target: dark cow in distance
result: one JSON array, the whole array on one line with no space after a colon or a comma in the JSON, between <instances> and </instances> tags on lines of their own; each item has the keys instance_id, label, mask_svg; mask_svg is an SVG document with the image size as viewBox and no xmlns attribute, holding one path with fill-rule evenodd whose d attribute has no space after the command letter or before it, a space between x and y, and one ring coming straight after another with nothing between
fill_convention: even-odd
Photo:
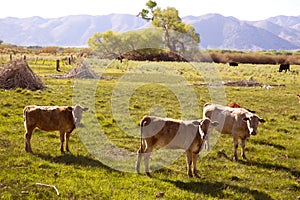
<instances>
[{"instance_id":1,"label":"dark cow in distance","mask_svg":"<svg viewBox=\"0 0 300 200\"><path fill-rule=\"evenodd\" d=\"M76 128L81 120L82 112L88 110L88 108L84 108L78 105L73 107L69 106L42 106L30 105L24 107L23 112L25 131L25 152L32 152L30 141L32 134L33 130L37 127L42 130L47 131L60 131L60 151L64 154L64 150L63 145L65 139L66 141L66 151L70 152L68 144L70 135L72 131Z\"/></svg>"},{"instance_id":2,"label":"dark cow in distance","mask_svg":"<svg viewBox=\"0 0 300 200\"><path fill-rule=\"evenodd\" d=\"M286 73L288 69L289 72L290 70L290 64L288 63L282 63L284 64L280 64L279 69L279 70L277 71L282 72L284 69Z\"/></svg>"},{"instance_id":3,"label":"dark cow in distance","mask_svg":"<svg viewBox=\"0 0 300 200\"><path fill-rule=\"evenodd\" d=\"M229 66L238 66L238 63L236 62L229 62Z\"/></svg>"}]
</instances>

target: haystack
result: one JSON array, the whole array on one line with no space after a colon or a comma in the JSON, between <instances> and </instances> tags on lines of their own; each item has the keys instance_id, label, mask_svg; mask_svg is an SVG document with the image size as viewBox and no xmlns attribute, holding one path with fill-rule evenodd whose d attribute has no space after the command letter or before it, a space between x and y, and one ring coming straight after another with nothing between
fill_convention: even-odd
<instances>
[{"instance_id":1,"label":"haystack","mask_svg":"<svg viewBox=\"0 0 300 200\"><path fill-rule=\"evenodd\" d=\"M44 89L45 87L43 83L39 77L33 72L26 61L22 60L16 60L18 61L13 61L2 69L1 68L0 75L0 88L7 89L12 89L21 88L25 89L34 90Z\"/></svg>"},{"instance_id":2,"label":"haystack","mask_svg":"<svg viewBox=\"0 0 300 200\"><path fill-rule=\"evenodd\" d=\"M59 78L71 78L88 79L112 79L112 77L108 76L100 76L97 74L92 70L90 68L85 62L82 62L76 67L67 73L62 75L54 75L50 77Z\"/></svg>"},{"instance_id":3,"label":"haystack","mask_svg":"<svg viewBox=\"0 0 300 200\"><path fill-rule=\"evenodd\" d=\"M69 72L65 74L60 76L56 76L56 78L80 78L95 79L99 78L99 76L89 68L90 67L83 62L75 68L70 71Z\"/></svg>"}]
</instances>

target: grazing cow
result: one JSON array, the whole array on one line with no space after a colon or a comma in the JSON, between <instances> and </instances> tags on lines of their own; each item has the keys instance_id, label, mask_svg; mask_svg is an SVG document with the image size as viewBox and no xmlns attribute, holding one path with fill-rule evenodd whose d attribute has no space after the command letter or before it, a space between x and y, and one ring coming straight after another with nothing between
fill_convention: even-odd
<instances>
[{"instance_id":1,"label":"grazing cow","mask_svg":"<svg viewBox=\"0 0 300 200\"><path fill-rule=\"evenodd\" d=\"M236 62L229 62L229 66L238 66L238 63Z\"/></svg>"},{"instance_id":2,"label":"grazing cow","mask_svg":"<svg viewBox=\"0 0 300 200\"><path fill-rule=\"evenodd\" d=\"M242 155L243 159L246 159L245 150L245 143L248 138L252 135L256 135L259 122L265 122L265 120L250 112L243 108L233 108L216 104L206 103L203 110L203 116L211 119L212 121L215 120L219 122L219 125L215 129L222 134L231 134L233 138L234 144L234 159L237 160L238 158L237 153L238 143L238 139L242 140L241 141L242 151Z\"/></svg>"},{"instance_id":3,"label":"grazing cow","mask_svg":"<svg viewBox=\"0 0 300 200\"><path fill-rule=\"evenodd\" d=\"M279 69L279 70L277 71L282 72L284 69L286 73L288 69L289 72L290 70L290 64L288 63L283 63L285 64L280 64Z\"/></svg>"},{"instance_id":4,"label":"grazing cow","mask_svg":"<svg viewBox=\"0 0 300 200\"><path fill-rule=\"evenodd\" d=\"M299 101L300 104L300 94L297 94Z\"/></svg>"},{"instance_id":5,"label":"grazing cow","mask_svg":"<svg viewBox=\"0 0 300 200\"><path fill-rule=\"evenodd\" d=\"M184 149L186 152L187 172L188 176L192 177L193 175L198 176L196 170L196 164L197 156L201 149L204 140L205 140L209 130L211 129L210 126L216 126L219 122L211 122L209 118L198 120L192 121L188 121L176 120L168 118L162 118L154 116L144 116L140 123L141 129L141 143L140 147L138 151L138 157L136 165L136 171L140 174L140 163L143 155L144 159L145 170L148 176L151 176L149 172L149 164L150 154L155 146L158 145L167 149ZM193 165L193 169L191 169L191 165Z\"/></svg>"},{"instance_id":6,"label":"grazing cow","mask_svg":"<svg viewBox=\"0 0 300 200\"><path fill-rule=\"evenodd\" d=\"M74 130L81 120L82 112L88 110L88 108L84 108L78 105L74 107L66 106L42 106L30 105L24 107L23 113L25 130L26 130L25 137L25 148L26 152L32 152L30 141L32 134L33 130L37 127L42 130L47 131L55 131L60 130L60 152L64 153L63 143L66 138L66 151L69 152L69 148L68 143L71 132Z\"/></svg>"},{"instance_id":7,"label":"grazing cow","mask_svg":"<svg viewBox=\"0 0 300 200\"><path fill-rule=\"evenodd\" d=\"M234 102L230 102L228 105L228 107L235 108L243 108L241 105L236 102L232 101ZM252 113L254 113L256 112L249 109L244 108L247 110Z\"/></svg>"}]
</instances>

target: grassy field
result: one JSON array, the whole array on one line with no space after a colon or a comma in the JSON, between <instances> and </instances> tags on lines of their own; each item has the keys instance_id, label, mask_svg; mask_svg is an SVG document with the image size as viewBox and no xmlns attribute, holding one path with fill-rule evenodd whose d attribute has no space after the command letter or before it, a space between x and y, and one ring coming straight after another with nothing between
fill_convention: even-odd
<instances>
[{"instance_id":1,"label":"grassy field","mask_svg":"<svg viewBox=\"0 0 300 200\"><path fill-rule=\"evenodd\" d=\"M30 66L42 79L47 88L42 91L33 91L21 89L11 90L0 89L0 171L0 199L155 199L157 193L164 192L163 199L300 199L300 106L296 94L300 93L299 66L291 65L292 72L282 73L277 72L278 65L259 65L243 64L237 67L232 67L222 64L194 63L175 63L163 62L159 63L126 61L122 63L106 60L88 59L86 61L92 70L106 77L98 80L84 79L63 79L49 78L49 76L68 72L74 66L64 65L60 73L55 71L55 62L37 63L29 61ZM248 108L256 111L259 116L265 119L266 123L260 125L256 136L252 136L246 144L247 161L241 160L235 162L230 160L233 154L232 137L223 135L215 138L216 143L210 152L202 152L198 160L198 167L200 178L190 178L186 175L185 152L156 150L150 163L153 177L149 178L144 173L140 175L134 173L134 164L136 160L136 152L139 146L139 131L138 124L143 115L150 114L181 119L196 119L202 116L202 107L204 102L225 103L235 101ZM72 153L61 154L59 150L59 134L46 132L36 129L33 134L32 143L33 154L26 153L24 149L24 129L22 111L24 106L29 104L44 105L72 105L79 103L90 108L83 116L82 124L73 132L70 141L70 149ZM243 79L247 80L251 79L267 85L274 84L282 84L286 86L272 86L269 90L258 87L217 87L197 86L197 83L227 81L238 81ZM58 189L58 194L53 186Z\"/></svg>"}]
</instances>

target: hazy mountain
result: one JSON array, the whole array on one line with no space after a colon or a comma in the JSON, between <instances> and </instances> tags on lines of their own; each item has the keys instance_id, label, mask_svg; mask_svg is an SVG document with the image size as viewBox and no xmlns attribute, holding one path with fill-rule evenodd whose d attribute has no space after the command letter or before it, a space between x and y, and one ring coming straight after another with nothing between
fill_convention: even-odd
<instances>
[{"instance_id":1,"label":"hazy mountain","mask_svg":"<svg viewBox=\"0 0 300 200\"><path fill-rule=\"evenodd\" d=\"M83 15L75 15L57 18L45 19L40 17L20 18L8 18L0 19L0 40L2 40L6 43L28 46L35 46L33 45L44 46L54 45L61 46L83 46L87 44L87 39L92 36L96 32L103 32L107 30L113 30L122 32L141 28L146 25L145 21L132 15L124 15L112 14L110 15L97 16Z\"/></svg>"},{"instance_id":2,"label":"hazy mountain","mask_svg":"<svg viewBox=\"0 0 300 200\"><path fill-rule=\"evenodd\" d=\"M28 46L47 46L51 45L60 46L85 46L88 38L92 36L95 32L103 32L107 30L113 30L121 32L144 28L151 25L135 15L121 14L111 14L109 15L96 16L84 15L77 15L47 19L39 17L21 18L6 18L0 19L0 39L7 43ZM274 17L264 20L252 22L246 21L242 21L233 17L227 17L217 14L208 14L201 16L188 16L181 18L184 22L189 23L195 27L201 38L201 48L220 49L255 50L266 50L270 49L279 50L283 50L300 49L300 17L280 16Z\"/></svg>"},{"instance_id":3,"label":"hazy mountain","mask_svg":"<svg viewBox=\"0 0 300 200\"><path fill-rule=\"evenodd\" d=\"M255 22L242 21L237 19L233 17L225 17L221 15L217 14L207 14L199 17L189 16L183 19L186 23L190 23L195 27L197 32L200 33L201 42L201 46L204 48L231 49L249 50L288 49L299 49L300 45L294 42L300 43L300 36L296 37L294 36L300 33L300 31L290 31L289 28L280 27L282 30L280 31L276 31L279 25L272 24L277 27L267 26L259 26L259 23L267 23L271 24L271 22L265 20L254 23ZM286 33L285 35L281 34L282 32Z\"/></svg>"}]
</instances>

